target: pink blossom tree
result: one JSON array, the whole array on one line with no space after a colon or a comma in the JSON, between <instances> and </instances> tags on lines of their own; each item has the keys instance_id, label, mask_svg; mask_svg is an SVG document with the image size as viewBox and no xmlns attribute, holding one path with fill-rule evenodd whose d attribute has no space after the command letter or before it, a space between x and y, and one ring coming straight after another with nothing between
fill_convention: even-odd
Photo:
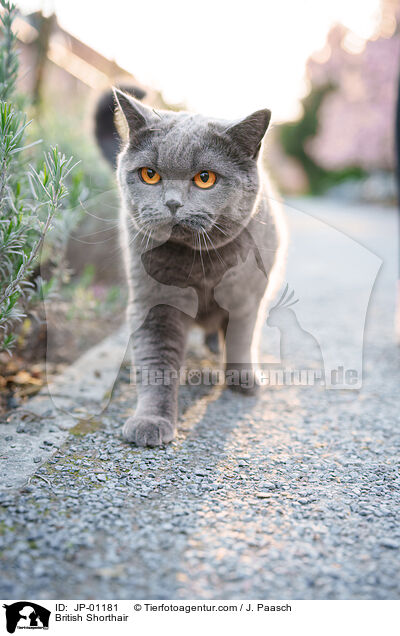
<instances>
[{"instance_id":1,"label":"pink blossom tree","mask_svg":"<svg viewBox=\"0 0 400 636\"><path fill-rule=\"evenodd\" d=\"M351 166L358 166L369 172L376 170L394 170L394 126L399 74L400 50L400 33L397 28L390 37L380 36L366 42L361 52L351 52L346 44L353 36L343 25L335 25L329 33L324 53L327 58L322 62L312 57L307 64L307 72L313 89L326 85L332 85L333 89L326 94L318 110L318 128L315 136L308 139L305 145L305 152L321 167L329 171L339 170Z\"/></svg>"}]
</instances>

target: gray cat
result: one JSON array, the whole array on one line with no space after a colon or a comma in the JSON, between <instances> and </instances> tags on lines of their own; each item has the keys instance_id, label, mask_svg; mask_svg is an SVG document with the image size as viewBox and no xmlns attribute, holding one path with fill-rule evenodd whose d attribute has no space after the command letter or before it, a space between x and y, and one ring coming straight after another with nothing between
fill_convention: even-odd
<instances>
[{"instance_id":1,"label":"gray cat","mask_svg":"<svg viewBox=\"0 0 400 636\"><path fill-rule=\"evenodd\" d=\"M255 392L256 383L247 381L255 372L257 342L266 299L276 289L283 242L279 214L272 207L266 178L258 161L262 141L270 120L270 110L261 110L238 122L227 122L185 112L156 111L116 88L115 98L127 124L128 138L117 159L117 175L121 198L120 221L121 241L129 288L128 316L132 335L135 368L155 381L138 382L138 401L135 413L122 427L125 439L140 446L158 446L169 442L175 437L179 378L188 330L195 323L205 328L206 342L215 348L218 333L224 348L227 383L233 390L249 393Z\"/></svg>"}]
</instances>

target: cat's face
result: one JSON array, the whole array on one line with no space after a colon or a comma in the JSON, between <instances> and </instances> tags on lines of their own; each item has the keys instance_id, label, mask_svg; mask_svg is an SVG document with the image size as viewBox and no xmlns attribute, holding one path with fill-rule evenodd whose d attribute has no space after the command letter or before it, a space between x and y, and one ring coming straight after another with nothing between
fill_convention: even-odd
<instances>
[{"instance_id":1,"label":"cat's face","mask_svg":"<svg viewBox=\"0 0 400 636\"><path fill-rule=\"evenodd\" d=\"M205 247L217 247L226 243L236 236L247 223L251 215L259 187L257 156L261 141L266 131L270 116L269 111L259 111L243 121L234 124L208 119L199 115L162 111L156 112L144 106L129 96L117 91L117 99L129 126L129 143L120 155L118 165L118 178L122 195L132 231L164 240L169 239L185 243L199 249Z\"/></svg>"}]
</instances>

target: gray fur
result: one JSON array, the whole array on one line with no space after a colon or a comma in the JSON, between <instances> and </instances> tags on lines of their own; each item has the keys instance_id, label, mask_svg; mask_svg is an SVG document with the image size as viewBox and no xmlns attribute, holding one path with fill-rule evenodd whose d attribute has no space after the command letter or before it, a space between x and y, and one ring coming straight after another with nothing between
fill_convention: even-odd
<instances>
[{"instance_id":1,"label":"gray fur","mask_svg":"<svg viewBox=\"0 0 400 636\"><path fill-rule=\"evenodd\" d=\"M271 272L276 263L280 239L276 214L271 208L265 179L257 158L270 118L270 111L258 111L241 122L226 122L184 112L154 111L120 91L116 91L116 98L129 126L129 140L119 156L117 173L122 202L120 217L122 244L130 293L128 314L133 334L134 366L178 374L183 361L187 332L194 322L200 324L208 335L219 332L225 337L225 358L227 369L255 369L251 348L256 335L256 323L267 287L272 290ZM122 431L126 439L142 446L163 444L173 440L176 425L178 381L175 377L170 383L157 386L138 384L138 405L134 416L128 419ZM210 189L198 189L191 179L200 170L213 170L219 177ZM162 179L156 186L141 182L138 169L143 167L152 168L161 174ZM246 386L238 385L231 388L246 391Z\"/></svg>"}]
</instances>

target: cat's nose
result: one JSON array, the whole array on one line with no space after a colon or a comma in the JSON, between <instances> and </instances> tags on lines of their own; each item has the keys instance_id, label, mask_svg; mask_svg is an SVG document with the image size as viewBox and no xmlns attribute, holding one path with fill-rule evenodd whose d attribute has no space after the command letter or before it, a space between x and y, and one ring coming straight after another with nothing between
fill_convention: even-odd
<instances>
[{"instance_id":1,"label":"cat's nose","mask_svg":"<svg viewBox=\"0 0 400 636\"><path fill-rule=\"evenodd\" d=\"M182 202L174 198L171 198L165 201L165 205L169 208L170 212L174 215L178 209L179 208L183 206Z\"/></svg>"}]
</instances>

